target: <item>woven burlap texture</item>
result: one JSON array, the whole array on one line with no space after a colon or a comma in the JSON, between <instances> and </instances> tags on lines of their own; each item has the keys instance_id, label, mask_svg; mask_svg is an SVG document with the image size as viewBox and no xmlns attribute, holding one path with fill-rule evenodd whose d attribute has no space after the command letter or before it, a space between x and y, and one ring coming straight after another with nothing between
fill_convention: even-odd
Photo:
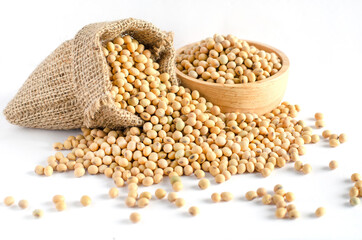
<instances>
[{"instance_id":1,"label":"woven burlap texture","mask_svg":"<svg viewBox=\"0 0 362 240\"><path fill-rule=\"evenodd\" d=\"M112 86L110 79L110 68L103 54L101 47L104 43L120 35L130 35L151 50L153 59L159 63L161 73L166 72L170 74L172 83L177 84L174 68L174 62L175 54L173 46L173 34L162 31L151 23L141 20L130 18L123 20L90 24L82 28L73 39L63 43L36 68L4 110L4 114L10 123L26 127L49 129L74 129L82 127L107 127L113 129L117 129L132 126L140 126L144 122L137 116L116 106L110 94L110 90Z\"/></svg>"}]
</instances>

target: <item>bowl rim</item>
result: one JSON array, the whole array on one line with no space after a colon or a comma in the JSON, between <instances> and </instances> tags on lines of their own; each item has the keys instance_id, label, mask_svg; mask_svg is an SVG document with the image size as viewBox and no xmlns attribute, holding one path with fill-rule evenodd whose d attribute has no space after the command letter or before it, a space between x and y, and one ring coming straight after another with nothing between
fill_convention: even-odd
<instances>
[{"instance_id":1,"label":"bowl rim","mask_svg":"<svg viewBox=\"0 0 362 240\"><path fill-rule=\"evenodd\" d=\"M175 71L176 75L193 82L195 83L202 84L207 86L211 86L215 87L217 86L221 87L234 88L245 88L261 84L268 82L273 82L278 80L280 76L288 72L290 63L288 58L283 52L278 49L267 44L262 43L260 42L242 39L251 45L258 45L268 49L271 52L273 52L278 55L282 62L282 66L280 70L274 75L265 79L257 81L251 83L239 84L241 83L235 84L213 83L196 79L189 76L180 71L177 67L175 67ZM193 45L198 44L202 41L198 41L198 42L191 43L177 49L175 53L176 53L176 57L182 51L186 48Z\"/></svg>"}]
</instances>

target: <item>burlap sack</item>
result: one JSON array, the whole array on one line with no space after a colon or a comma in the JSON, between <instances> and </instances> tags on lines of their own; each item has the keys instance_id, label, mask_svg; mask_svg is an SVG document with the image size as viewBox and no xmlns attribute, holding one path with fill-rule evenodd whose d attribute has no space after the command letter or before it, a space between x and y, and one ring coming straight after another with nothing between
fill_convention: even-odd
<instances>
[{"instance_id":1,"label":"burlap sack","mask_svg":"<svg viewBox=\"0 0 362 240\"><path fill-rule=\"evenodd\" d=\"M72 40L64 42L39 65L29 77L5 109L4 114L9 122L15 124L27 127L50 129L73 129L83 127L108 127L114 129L130 126L138 126L142 124L142 120L138 116L120 108L116 107L109 91L112 86L109 75L110 69L100 48L104 42L113 39L117 36L129 34L152 51L153 57L160 65L160 72L168 72L173 83L177 84L174 69L174 51L172 34L161 31L152 24L144 21L131 18L119 21L96 23L88 25L81 29Z\"/></svg>"}]
</instances>

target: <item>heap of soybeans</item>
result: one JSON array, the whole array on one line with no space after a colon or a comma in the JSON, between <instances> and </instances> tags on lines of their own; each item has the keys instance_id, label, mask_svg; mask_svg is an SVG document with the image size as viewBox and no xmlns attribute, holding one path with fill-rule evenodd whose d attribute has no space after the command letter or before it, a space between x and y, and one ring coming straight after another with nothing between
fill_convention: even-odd
<instances>
[{"instance_id":1,"label":"heap of soybeans","mask_svg":"<svg viewBox=\"0 0 362 240\"><path fill-rule=\"evenodd\" d=\"M102 129L82 129L83 135L71 136L63 143L55 143L54 147L60 150L64 149L71 150L65 157L61 151L49 157L47 167L38 166L36 173L50 175L53 170L61 172L73 169L76 177L81 177L87 172L91 174L104 174L114 180L118 187L133 176L145 186L160 182L163 177L171 174L180 176L193 174L200 179L208 172L219 182L229 180L231 176L237 174L259 172L266 178L276 168L281 168L288 162L295 162L306 152L305 143L315 143L319 141L319 136L313 133L311 128L304 121L295 119L301 107L284 102L271 112L260 116L250 113L222 113L219 107L201 97L198 91L171 84L169 73L159 73L159 64L152 60L151 51L129 35L107 42L103 50L110 67L110 79L113 85L110 91L117 106L139 115L144 121L143 126L127 128L122 130ZM219 41L220 35L214 37L215 44ZM338 135L332 139L338 141ZM232 42L231 37L226 37Z\"/></svg>"},{"instance_id":2,"label":"heap of soybeans","mask_svg":"<svg viewBox=\"0 0 362 240\"><path fill-rule=\"evenodd\" d=\"M112 179L117 187L123 186L128 182L130 192L125 204L135 207L137 194L130 193L136 188L133 183L148 186L162 182L163 176L169 176L174 191L179 191L183 188L179 175L193 175L202 180L199 184L201 189L208 188L209 182L203 179L208 171L218 184L230 179L233 174L258 173L267 178L275 168L282 168L289 162L295 162L295 169L306 174L312 172L311 165L300 162L298 157L306 153L305 143L317 143L320 139L304 121L296 119L301 107L284 102L277 108L263 115L248 113L222 113L218 107L200 96L199 92L171 83L169 74L160 72L158 63L153 60L152 52L130 36L126 35L105 43L103 52L110 67L111 94L117 106L141 117L144 122L143 127L132 127L124 129L94 129L82 128L83 134L69 137L62 143L54 143L54 149L71 151L65 155L60 151L49 157L47 167L36 166L36 174L50 176L54 171L61 172L72 170L77 178L87 174L103 174ZM280 59L273 53L266 53L230 35L226 36L216 35L190 48L177 57L177 68L190 76L211 82L228 84L253 82L264 79L274 74L281 68ZM331 146L335 147L346 141L346 134L333 134L328 130L322 137L331 139ZM324 127L323 114L318 113L316 127ZM183 206L185 200L172 197L177 206ZM166 194L163 189L156 191L157 198L164 198ZM141 207L147 205L150 198L147 193L143 202L137 204ZM118 189L111 189L110 197L118 196ZM198 211L195 207L189 210L192 215L196 215ZM139 221L139 215L132 215L132 221ZM232 199L232 195L224 194L226 199Z\"/></svg>"},{"instance_id":3,"label":"heap of soybeans","mask_svg":"<svg viewBox=\"0 0 362 240\"><path fill-rule=\"evenodd\" d=\"M241 40L230 34L226 36L215 34L212 38L208 38L197 43L187 46L176 58L177 68L185 74L193 78L213 83L228 84L248 83L263 80L277 73L282 67L281 61L275 53L271 53L261 50L245 41Z\"/></svg>"}]
</instances>

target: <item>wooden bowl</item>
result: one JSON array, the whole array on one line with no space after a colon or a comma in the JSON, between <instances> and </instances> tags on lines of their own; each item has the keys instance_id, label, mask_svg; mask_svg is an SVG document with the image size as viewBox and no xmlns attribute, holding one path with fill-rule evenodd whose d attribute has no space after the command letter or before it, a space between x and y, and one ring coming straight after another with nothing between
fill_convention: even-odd
<instances>
[{"instance_id":1,"label":"wooden bowl","mask_svg":"<svg viewBox=\"0 0 362 240\"><path fill-rule=\"evenodd\" d=\"M207 100L220 107L222 112L238 112L263 114L269 112L279 105L284 95L286 89L289 70L289 61L286 55L278 49L265 44L252 41L246 41L251 45L253 45L259 49L268 52L274 52L281 60L282 67L276 74L263 80L257 81L252 83L238 84L227 84L211 83L201 80L196 79L186 75L176 68L176 75L181 81L181 85L189 88L192 90L198 90L201 96L205 97ZM194 43L185 46L177 50L175 54L179 55L185 48L198 43Z\"/></svg>"}]
</instances>

